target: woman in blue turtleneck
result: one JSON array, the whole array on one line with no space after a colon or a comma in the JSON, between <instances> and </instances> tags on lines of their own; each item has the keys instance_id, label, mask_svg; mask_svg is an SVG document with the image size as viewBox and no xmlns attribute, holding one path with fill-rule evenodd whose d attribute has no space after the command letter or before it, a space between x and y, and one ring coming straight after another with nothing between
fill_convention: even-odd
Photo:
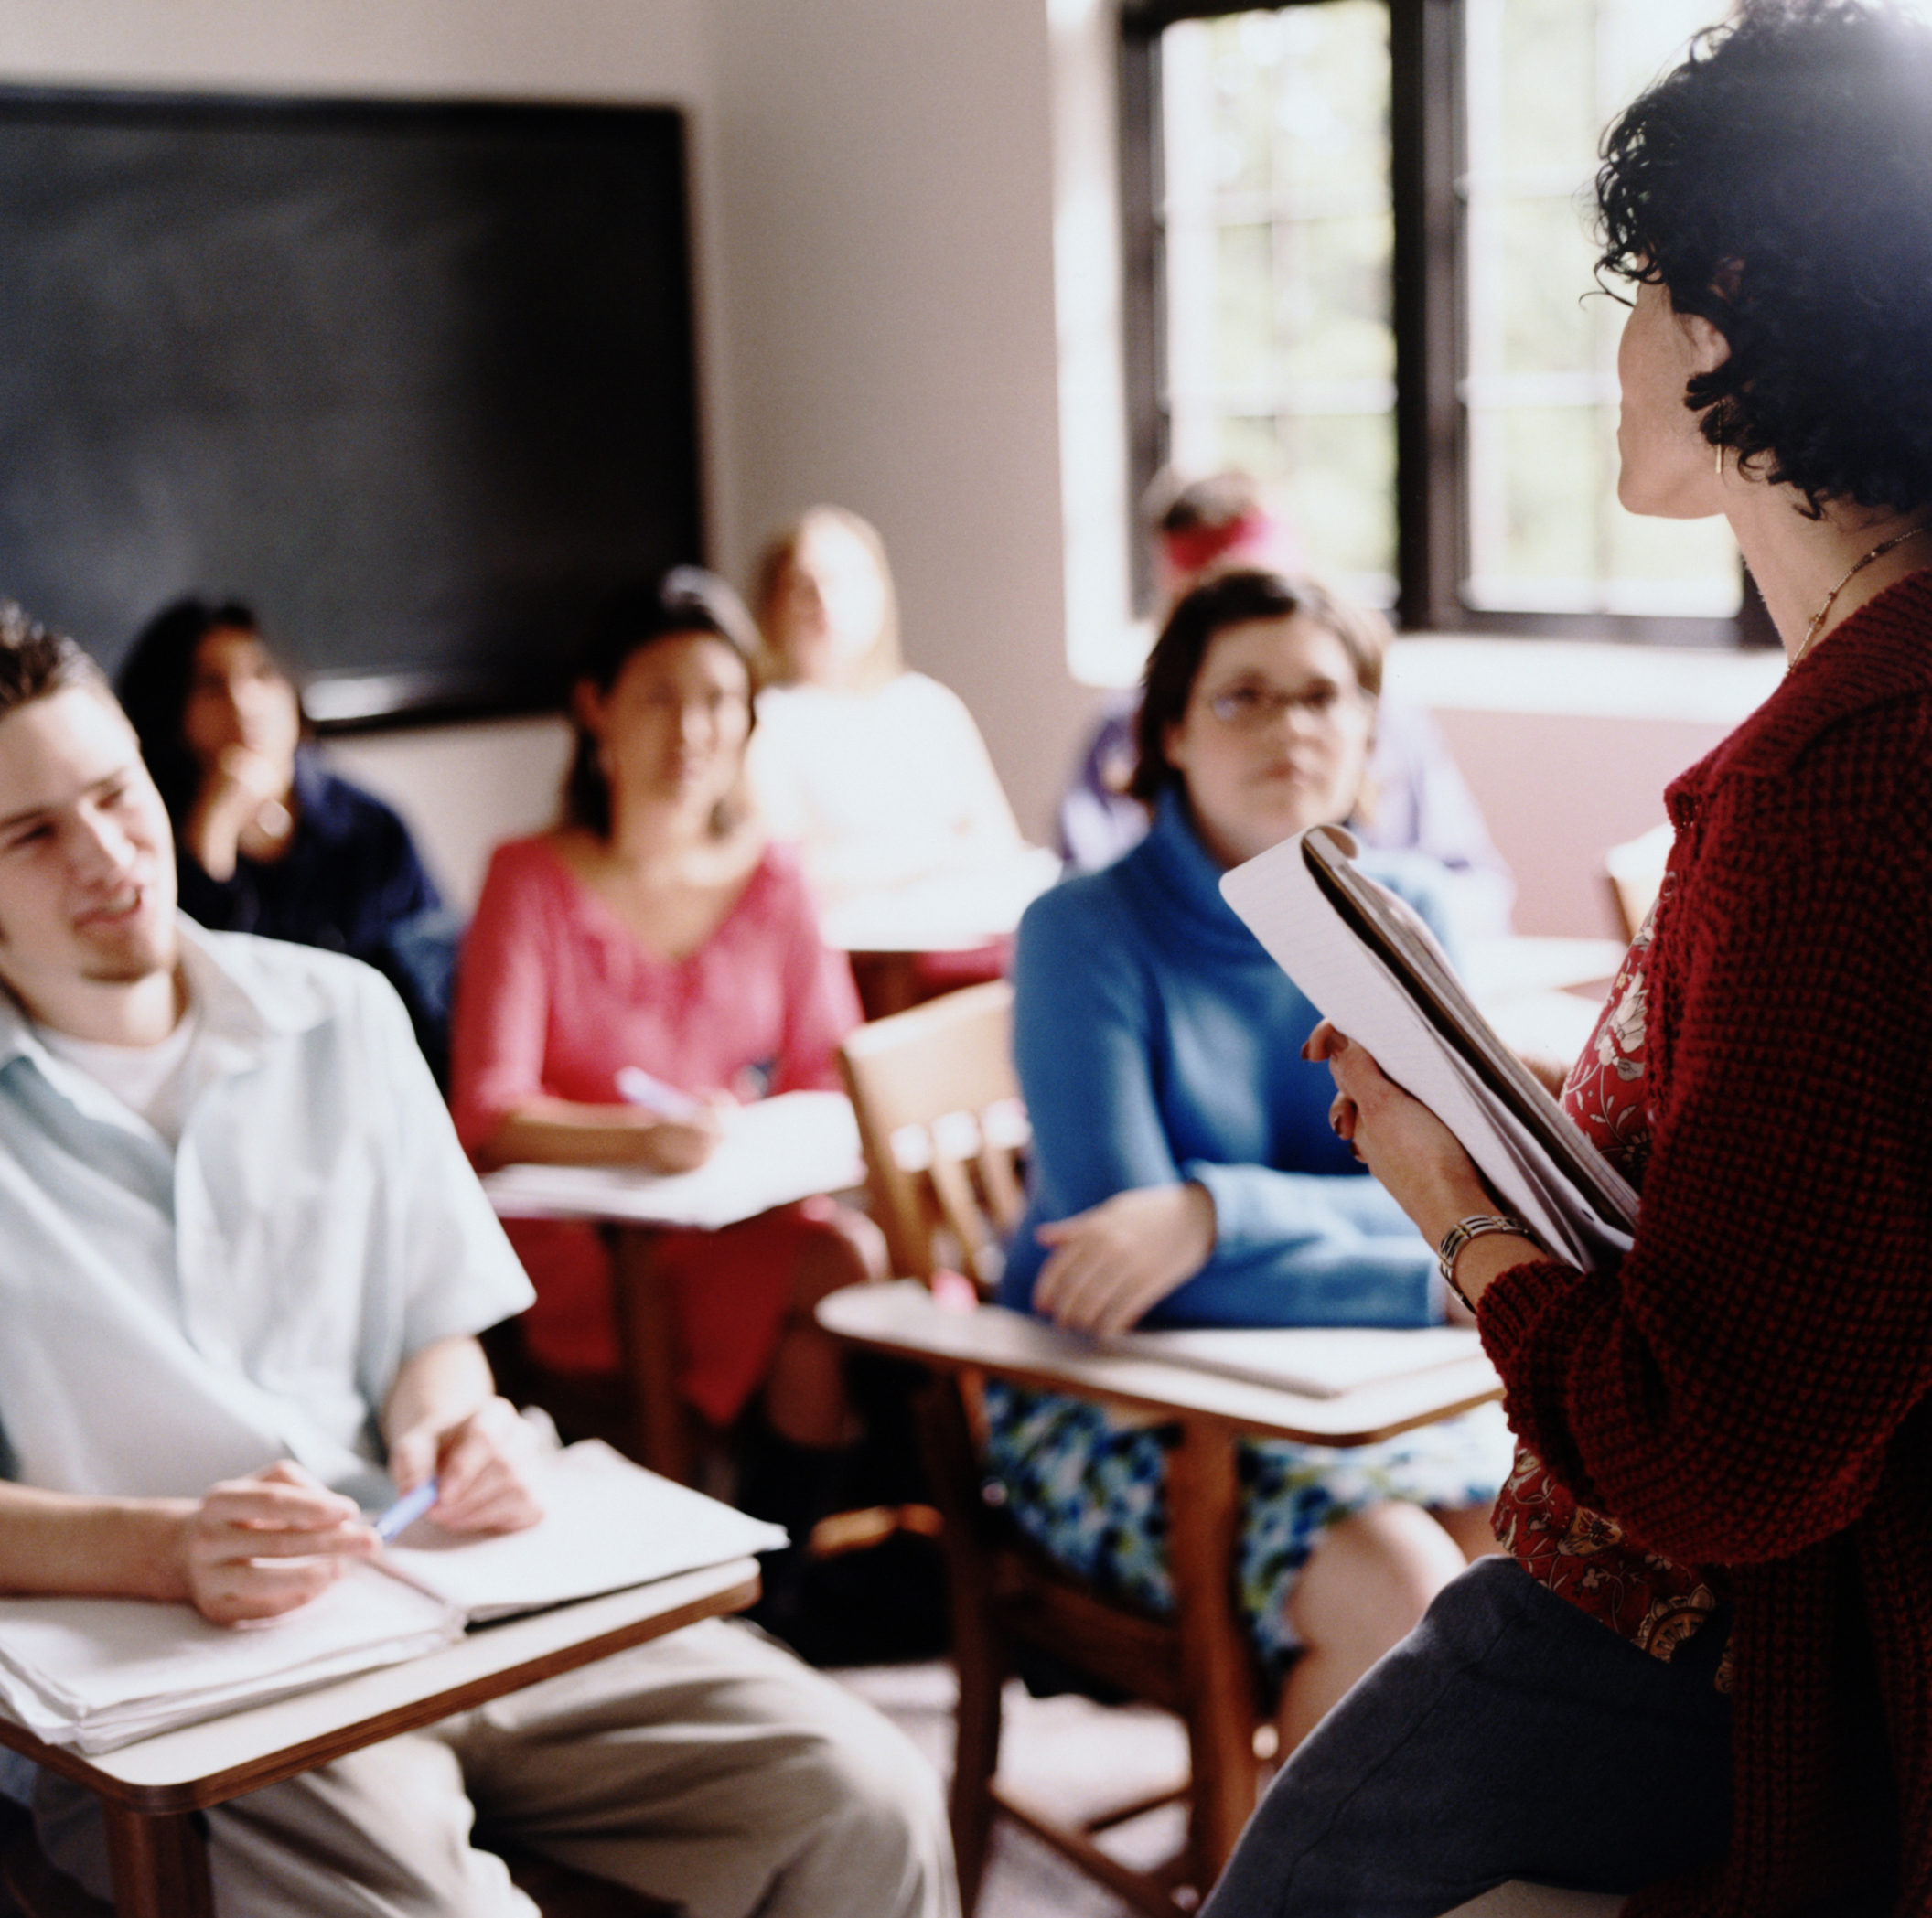
<instances>
[{"instance_id":1,"label":"woman in blue turtleneck","mask_svg":"<svg viewBox=\"0 0 1932 1918\"><path fill-rule=\"evenodd\" d=\"M1149 1324L1425 1324L1443 1316L1433 1251L1328 1128L1329 1076L1298 1055L1318 1016L1218 895L1220 873L1310 825L1347 818L1360 799L1387 630L1308 584L1239 570L1200 584L1175 606L1149 659L1132 791L1155 808L1151 835L1110 869L1069 881L1036 902L1022 922L1015 961L1015 1057L1035 1133L1032 1202L1008 1255L1002 1302L1088 1332ZM1508 1436L1493 1410L1368 1448L1339 1452L1267 1441L1244 1447L1240 1596L1265 1661L1287 1671L1279 1714L1285 1751L1422 1613L1432 1595L1490 1541L1487 1511L1508 1465ZM991 1455L1017 1520L1049 1550L1091 1577L1164 1610L1171 1602L1162 1511L1166 1433L1116 1425L1097 1406L1005 1388L990 1394ZM1441 930L1440 870L1418 855L1378 853L1364 863Z\"/></svg>"}]
</instances>

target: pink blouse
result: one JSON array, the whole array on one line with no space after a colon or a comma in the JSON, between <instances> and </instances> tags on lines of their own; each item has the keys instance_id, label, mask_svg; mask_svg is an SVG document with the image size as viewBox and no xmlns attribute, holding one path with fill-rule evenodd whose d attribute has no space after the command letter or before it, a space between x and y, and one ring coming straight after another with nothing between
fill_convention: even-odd
<instances>
[{"instance_id":1,"label":"pink blouse","mask_svg":"<svg viewBox=\"0 0 1932 1918\"><path fill-rule=\"evenodd\" d=\"M674 960L649 950L542 838L498 847L464 947L456 998L452 1040L452 1103L462 1142L475 1152L510 1111L542 1096L590 1104L619 1104L615 1074L630 1065L695 1095L724 1088L739 1097L837 1087L836 1046L860 1018L848 962L823 946L801 878L787 852L768 848L737 899L701 949Z\"/></svg>"}]
</instances>

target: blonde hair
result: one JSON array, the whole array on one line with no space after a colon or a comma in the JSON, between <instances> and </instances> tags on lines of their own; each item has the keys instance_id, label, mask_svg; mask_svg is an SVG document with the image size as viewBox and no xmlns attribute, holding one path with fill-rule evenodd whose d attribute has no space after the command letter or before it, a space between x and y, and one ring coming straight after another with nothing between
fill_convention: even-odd
<instances>
[{"instance_id":1,"label":"blonde hair","mask_svg":"<svg viewBox=\"0 0 1932 1918\"><path fill-rule=\"evenodd\" d=\"M776 602L787 570L796 560L800 548L813 532L828 527L843 530L855 539L870 557L883 591L880 624L856 675L859 687L868 691L888 683L904 670L899 641L896 597L882 537L871 523L848 509L821 503L807 509L775 533L759 554L753 575L753 603L763 641L762 674L766 684L791 683L799 677L774 618Z\"/></svg>"}]
</instances>

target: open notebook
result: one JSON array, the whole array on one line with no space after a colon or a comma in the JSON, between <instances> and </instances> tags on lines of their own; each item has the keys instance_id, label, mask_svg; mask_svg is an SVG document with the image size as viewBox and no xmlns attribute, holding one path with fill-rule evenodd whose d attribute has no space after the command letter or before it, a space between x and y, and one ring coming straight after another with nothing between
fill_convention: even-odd
<instances>
[{"instance_id":1,"label":"open notebook","mask_svg":"<svg viewBox=\"0 0 1932 1918\"><path fill-rule=\"evenodd\" d=\"M724 1136L708 1161L693 1172L668 1176L615 1167L516 1163L490 1172L481 1182L499 1216L578 1216L714 1229L797 1200L862 1185L865 1175L855 1117L843 1093L800 1090L754 1102L729 1111Z\"/></svg>"},{"instance_id":2,"label":"open notebook","mask_svg":"<svg viewBox=\"0 0 1932 1918\"><path fill-rule=\"evenodd\" d=\"M359 1565L314 1602L279 1618L232 1628L210 1624L188 1606L117 1599L35 1598L0 1600L0 1700L40 1739L91 1753L376 1666L401 1662L452 1643L471 1623L621 1589L774 1548L785 1543L784 1531L636 1467L603 1444L589 1441L551 1456L535 1470L544 1519L525 1531L462 1542L422 1520L377 1560Z\"/></svg>"},{"instance_id":3,"label":"open notebook","mask_svg":"<svg viewBox=\"0 0 1932 1918\"><path fill-rule=\"evenodd\" d=\"M1321 825L1283 842L1222 876L1221 893L1289 977L1329 1020L1372 1053L1386 1074L1432 1109L1454 1132L1494 1191L1554 1255L1578 1264L1614 1263L1629 1247L1637 1210L1637 1194L1496 1034L1469 997L1429 929L1404 903L1358 869L1355 841L1342 829Z\"/></svg>"}]
</instances>

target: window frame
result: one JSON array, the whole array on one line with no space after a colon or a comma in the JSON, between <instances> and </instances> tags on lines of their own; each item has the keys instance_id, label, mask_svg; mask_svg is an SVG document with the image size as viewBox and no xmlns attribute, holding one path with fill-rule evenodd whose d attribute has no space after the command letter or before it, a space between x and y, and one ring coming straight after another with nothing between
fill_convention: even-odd
<instances>
[{"instance_id":1,"label":"window frame","mask_svg":"<svg viewBox=\"0 0 1932 1918\"><path fill-rule=\"evenodd\" d=\"M1767 616L1746 573L1741 611L1729 618L1480 610L1465 604L1459 587L1468 570L1466 423L1458 391L1464 364L1466 273L1459 180L1465 168L1462 0L1384 0L1390 18L1397 535L1395 624L1405 630L1538 636L1724 648L1777 644ZM1169 25L1270 7L1325 4L1312 0L1122 0L1120 71L1124 348L1131 498L1141 498L1169 456L1169 422L1160 396L1165 351L1165 240L1162 219L1160 37ZM1133 539L1131 574L1136 610L1153 610L1154 581L1145 539Z\"/></svg>"}]
</instances>

